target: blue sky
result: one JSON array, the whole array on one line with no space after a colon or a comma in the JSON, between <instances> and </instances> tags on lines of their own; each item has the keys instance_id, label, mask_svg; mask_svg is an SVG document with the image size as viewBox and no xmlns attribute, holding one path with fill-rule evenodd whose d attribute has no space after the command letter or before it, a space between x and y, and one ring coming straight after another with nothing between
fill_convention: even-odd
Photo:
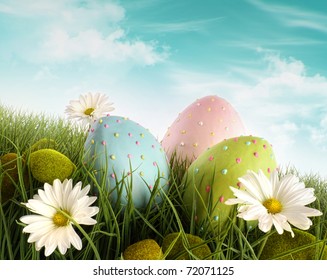
<instances>
[{"instance_id":1,"label":"blue sky","mask_svg":"<svg viewBox=\"0 0 327 280\"><path fill-rule=\"evenodd\" d=\"M300 0L261 1L257 0L188 0L91 1L61 0L0 0L0 103L24 110L62 116L69 101L86 92L100 92L108 95L115 104L115 114L126 116L148 128L160 140L168 127L183 109L198 98L211 94L215 94L226 99L239 112L250 134L263 137L273 144L278 161L282 166L293 165L305 173L319 173L327 178L327 169L324 165L327 151L327 2L323 0L310 1Z\"/></svg>"}]
</instances>

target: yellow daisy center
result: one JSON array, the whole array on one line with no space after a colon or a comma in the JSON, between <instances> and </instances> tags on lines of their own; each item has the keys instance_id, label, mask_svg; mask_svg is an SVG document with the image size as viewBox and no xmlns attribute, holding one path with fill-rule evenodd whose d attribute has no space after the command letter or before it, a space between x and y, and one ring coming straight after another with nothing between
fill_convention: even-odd
<instances>
[{"instance_id":1,"label":"yellow daisy center","mask_svg":"<svg viewBox=\"0 0 327 280\"><path fill-rule=\"evenodd\" d=\"M59 212L57 212L53 217L52 219L54 224L58 227L60 227L67 226L67 225L69 221L69 220L63 213Z\"/></svg>"},{"instance_id":2,"label":"yellow daisy center","mask_svg":"<svg viewBox=\"0 0 327 280\"><path fill-rule=\"evenodd\" d=\"M93 108L87 108L84 112L85 115L91 116L95 109Z\"/></svg>"},{"instance_id":3,"label":"yellow daisy center","mask_svg":"<svg viewBox=\"0 0 327 280\"><path fill-rule=\"evenodd\" d=\"M282 210L282 205L277 199L271 198L269 199L268 199L263 202L263 206L268 210L268 213L273 214L280 213Z\"/></svg>"}]
</instances>

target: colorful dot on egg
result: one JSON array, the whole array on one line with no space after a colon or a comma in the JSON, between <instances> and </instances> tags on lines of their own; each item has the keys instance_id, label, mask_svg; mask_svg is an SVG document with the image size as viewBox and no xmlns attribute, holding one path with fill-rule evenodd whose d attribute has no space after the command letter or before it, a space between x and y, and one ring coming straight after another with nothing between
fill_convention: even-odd
<instances>
[{"instance_id":1,"label":"colorful dot on egg","mask_svg":"<svg viewBox=\"0 0 327 280\"><path fill-rule=\"evenodd\" d=\"M199 102L195 104L197 105L195 106L201 106L201 103Z\"/></svg>"},{"instance_id":2,"label":"colorful dot on egg","mask_svg":"<svg viewBox=\"0 0 327 280\"><path fill-rule=\"evenodd\" d=\"M224 196L220 196L219 201L221 203L223 203L225 199L224 200Z\"/></svg>"},{"instance_id":3,"label":"colorful dot on egg","mask_svg":"<svg viewBox=\"0 0 327 280\"><path fill-rule=\"evenodd\" d=\"M115 132L114 135L114 137L118 138L120 136L119 133Z\"/></svg>"},{"instance_id":4,"label":"colorful dot on egg","mask_svg":"<svg viewBox=\"0 0 327 280\"><path fill-rule=\"evenodd\" d=\"M106 141L102 141L101 144L105 146L106 145Z\"/></svg>"},{"instance_id":5,"label":"colorful dot on egg","mask_svg":"<svg viewBox=\"0 0 327 280\"><path fill-rule=\"evenodd\" d=\"M146 156L142 155L139 157L143 160L146 158L144 157Z\"/></svg>"},{"instance_id":6,"label":"colorful dot on egg","mask_svg":"<svg viewBox=\"0 0 327 280\"><path fill-rule=\"evenodd\" d=\"M225 175L229 172L228 171L227 169L223 169L222 171L221 169L221 173L224 175Z\"/></svg>"},{"instance_id":7,"label":"colorful dot on egg","mask_svg":"<svg viewBox=\"0 0 327 280\"><path fill-rule=\"evenodd\" d=\"M267 170L268 173L271 173L271 169L269 167Z\"/></svg>"},{"instance_id":8,"label":"colorful dot on egg","mask_svg":"<svg viewBox=\"0 0 327 280\"><path fill-rule=\"evenodd\" d=\"M210 135L213 136L215 135L215 132L210 132Z\"/></svg>"},{"instance_id":9,"label":"colorful dot on egg","mask_svg":"<svg viewBox=\"0 0 327 280\"><path fill-rule=\"evenodd\" d=\"M248 147L249 145L250 147L251 143L250 141L246 141L245 143Z\"/></svg>"},{"instance_id":10,"label":"colorful dot on egg","mask_svg":"<svg viewBox=\"0 0 327 280\"><path fill-rule=\"evenodd\" d=\"M255 144L258 142L256 141L258 140L254 139L251 141Z\"/></svg>"},{"instance_id":11,"label":"colorful dot on egg","mask_svg":"<svg viewBox=\"0 0 327 280\"><path fill-rule=\"evenodd\" d=\"M110 159L115 160L116 158L116 156L112 154L111 156L110 154Z\"/></svg>"},{"instance_id":12,"label":"colorful dot on egg","mask_svg":"<svg viewBox=\"0 0 327 280\"><path fill-rule=\"evenodd\" d=\"M142 170L139 174L140 176L144 176L144 172Z\"/></svg>"},{"instance_id":13,"label":"colorful dot on egg","mask_svg":"<svg viewBox=\"0 0 327 280\"><path fill-rule=\"evenodd\" d=\"M211 155L208 160L211 161L213 161L214 157Z\"/></svg>"},{"instance_id":14,"label":"colorful dot on egg","mask_svg":"<svg viewBox=\"0 0 327 280\"><path fill-rule=\"evenodd\" d=\"M207 110L209 112L211 112L212 108L211 110L211 107L208 107Z\"/></svg>"},{"instance_id":15,"label":"colorful dot on egg","mask_svg":"<svg viewBox=\"0 0 327 280\"><path fill-rule=\"evenodd\" d=\"M223 150L226 151L228 150L228 146L223 146Z\"/></svg>"},{"instance_id":16,"label":"colorful dot on egg","mask_svg":"<svg viewBox=\"0 0 327 280\"><path fill-rule=\"evenodd\" d=\"M198 147L198 143L194 143L193 146L193 147L197 148L195 147Z\"/></svg>"},{"instance_id":17,"label":"colorful dot on egg","mask_svg":"<svg viewBox=\"0 0 327 280\"><path fill-rule=\"evenodd\" d=\"M154 186L150 185L148 186L151 191L153 188L153 187Z\"/></svg>"},{"instance_id":18,"label":"colorful dot on egg","mask_svg":"<svg viewBox=\"0 0 327 280\"><path fill-rule=\"evenodd\" d=\"M131 137L133 136L132 133L128 133L128 136Z\"/></svg>"},{"instance_id":19,"label":"colorful dot on egg","mask_svg":"<svg viewBox=\"0 0 327 280\"><path fill-rule=\"evenodd\" d=\"M91 144L94 144L95 142L95 140L93 138L91 141Z\"/></svg>"},{"instance_id":20,"label":"colorful dot on egg","mask_svg":"<svg viewBox=\"0 0 327 280\"><path fill-rule=\"evenodd\" d=\"M130 160L133 156L131 154L128 154L127 156Z\"/></svg>"},{"instance_id":21,"label":"colorful dot on egg","mask_svg":"<svg viewBox=\"0 0 327 280\"><path fill-rule=\"evenodd\" d=\"M221 108L222 111L225 111L226 109L223 105Z\"/></svg>"},{"instance_id":22,"label":"colorful dot on egg","mask_svg":"<svg viewBox=\"0 0 327 280\"><path fill-rule=\"evenodd\" d=\"M109 176L111 176L111 178L115 179L115 174L113 173Z\"/></svg>"},{"instance_id":23,"label":"colorful dot on egg","mask_svg":"<svg viewBox=\"0 0 327 280\"><path fill-rule=\"evenodd\" d=\"M184 141L183 143L182 141L180 144L181 147L184 147L185 145Z\"/></svg>"},{"instance_id":24,"label":"colorful dot on egg","mask_svg":"<svg viewBox=\"0 0 327 280\"><path fill-rule=\"evenodd\" d=\"M194 171L195 175L196 174L199 172L199 168L195 168Z\"/></svg>"},{"instance_id":25,"label":"colorful dot on egg","mask_svg":"<svg viewBox=\"0 0 327 280\"><path fill-rule=\"evenodd\" d=\"M157 166L157 162L153 162L153 166L157 167L155 166Z\"/></svg>"},{"instance_id":26,"label":"colorful dot on egg","mask_svg":"<svg viewBox=\"0 0 327 280\"><path fill-rule=\"evenodd\" d=\"M141 144L139 143L141 142L137 141L134 143L139 146Z\"/></svg>"},{"instance_id":27,"label":"colorful dot on egg","mask_svg":"<svg viewBox=\"0 0 327 280\"><path fill-rule=\"evenodd\" d=\"M242 184L241 182L237 182L237 187L240 188L241 188Z\"/></svg>"},{"instance_id":28,"label":"colorful dot on egg","mask_svg":"<svg viewBox=\"0 0 327 280\"><path fill-rule=\"evenodd\" d=\"M155 145L151 145L152 148L155 149Z\"/></svg>"},{"instance_id":29,"label":"colorful dot on egg","mask_svg":"<svg viewBox=\"0 0 327 280\"><path fill-rule=\"evenodd\" d=\"M211 189L210 185L207 185L205 190L208 194L209 193Z\"/></svg>"},{"instance_id":30,"label":"colorful dot on egg","mask_svg":"<svg viewBox=\"0 0 327 280\"><path fill-rule=\"evenodd\" d=\"M264 149L267 149L267 145L265 143L263 146Z\"/></svg>"},{"instance_id":31,"label":"colorful dot on egg","mask_svg":"<svg viewBox=\"0 0 327 280\"><path fill-rule=\"evenodd\" d=\"M199 121L198 124L199 126L203 126L204 122L203 124L203 121Z\"/></svg>"},{"instance_id":32,"label":"colorful dot on egg","mask_svg":"<svg viewBox=\"0 0 327 280\"><path fill-rule=\"evenodd\" d=\"M103 120L101 119L100 118L99 123L102 124Z\"/></svg>"},{"instance_id":33,"label":"colorful dot on egg","mask_svg":"<svg viewBox=\"0 0 327 280\"><path fill-rule=\"evenodd\" d=\"M219 217L217 215L213 217L214 222L215 221L218 221L219 219Z\"/></svg>"},{"instance_id":34,"label":"colorful dot on egg","mask_svg":"<svg viewBox=\"0 0 327 280\"><path fill-rule=\"evenodd\" d=\"M141 138L144 138L144 134L142 132L140 135Z\"/></svg>"},{"instance_id":35,"label":"colorful dot on egg","mask_svg":"<svg viewBox=\"0 0 327 280\"><path fill-rule=\"evenodd\" d=\"M186 134L186 130L181 130L181 134Z\"/></svg>"},{"instance_id":36,"label":"colorful dot on egg","mask_svg":"<svg viewBox=\"0 0 327 280\"><path fill-rule=\"evenodd\" d=\"M256 158L257 157L259 156L258 152L254 152L253 154Z\"/></svg>"},{"instance_id":37,"label":"colorful dot on egg","mask_svg":"<svg viewBox=\"0 0 327 280\"><path fill-rule=\"evenodd\" d=\"M118 119L117 118L116 123L121 123L121 121L122 120Z\"/></svg>"},{"instance_id":38,"label":"colorful dot on egg","mask_svg":"<svg viewBox=\"0 0 327 280\"><path fill-rule=\"evenodd\" d=\"M109 126L110 125L106 124L105 123L104 128L109 128Z\"/></svg>"},{"instance_id":39,"label":"colorful dot on egg","mask_svg":"<svg viewBox=\"0 0 327 280\"><path fill-rule=\"evenodd\" d=\"M237 164L241 163L241 158L236 158L236 162Z\"/></svg>"},{"instance_id":40,"label":"colorful dot on egg","mask_svg":"<svg viewBox=\"0 0 327 280\"><path fill-rule=\"evenodd\" d=\"M229 129L230 128L226 126L225 129L225 131L228 131Z\"/></svg>"},{"instance_id":41,"label":"colorful dot on egg","mask_svg":"<svg viewBox=\"0 0 327 280\"><path fill-rule=\"evenodd\" d=\"M91 130L92 134L95 130L93 127Z\"/></svg>"},{"instance_id":42,"label":"colorful dot on egg","mask_svg":"<svg viewBox=\"0 0 327 280\"><path fill-rule=\"evenodd\" d=\"M109 113L105 116L110 117L110 114Z\"/></svg>"},{"instance_id":43,"label":"colorful dot on egg","mask_svg":"<svg viewBox=\"0 0 327 280\"><path fill-rule=\"evenodd\" d=\"M192 114L190 114L192 113L188 114L188 118L192 118Z\"/></svg>"}]
</instances>

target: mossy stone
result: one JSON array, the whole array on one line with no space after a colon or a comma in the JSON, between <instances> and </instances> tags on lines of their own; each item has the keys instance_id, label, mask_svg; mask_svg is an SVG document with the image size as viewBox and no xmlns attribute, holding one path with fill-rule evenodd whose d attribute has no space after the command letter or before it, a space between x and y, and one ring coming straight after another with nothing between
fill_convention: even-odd
<instances>
[{"instance_id":1,"label":"mossy stone","mask_svg":"<svg viewBox=\"0 0 327 280\"><path fill-rule=\"evenodd\" d=\"M292 250L305 245L308 245L317 241L315 236L307 232L296 229L292 229L295 235L293 238L289 232L285 232L281 235L276 232L269 237L261 254L260 259L275 259L279 255L290 250ZM292 253L277 259L284 260L312 260L316 259L316 249L319 255L323 245L324 244L320 243L319 244L311 246L305 249L301 250L297 252ZM327 260L327 246L323 249L322 259Z\"/></svg>"},{"instance_id":2,"label":"mossy stone","mask_svg":"<svg viewBox=\"0 0 327 280\"><path fill-rule=\"evenodd\" d=\"M197 259L211 259L210 255L211 251L208 245L204 241L204 240L197 236L190 234L185 234L189 247L186 243L184 246L183 237L178 233L169 233L164 239L162 245L162 249L164 254L169 250L168 255L167 253L166 259L170 259L187 260L195 258L190 255L190 254L186 249L187 247ZM170 246L174 243L173 247Z\"/></svg>"},{"instance_id":3,"label":"mossy stone","mask_svg":"<svg viewBox=\"0 0 327 280\"><path fill-rule=\"evenodd\" d=\"M67 157L61 153L55 150L51 149L40 149L30 154L30 169L32 174L35 179L43 183L52 183L56 178L62 181L70 177L75 170L75 166L71 160Z\"/></svg>"},{"instance_id":4,"label":"mossy stone","mask_svg":"<svg viewBox=\"0 0 327 280\"><path fill-rule=\"evenodd\" d=\"M43 138L42 138L32 145L29 150L30 152L30 153L43 149L56 149L57 144L53 139Z\"/></svg>"},{"instance_id":5,"label":"mossy stone","mask_svg":"<svg viewBox=\"0 0 327 280\"><path fill-rule=\"evenodd\" d=\"M0 161L0 165L1 169L0 170L2 174L2 179L0 182L1 198L1 202L3 203L7 201L13 197L15 192L16 184L18 184L19 180L18 167L17 169L18 159L18 155L15 153L9 153L2 156L1 155ZM22 164L24 165L25 162L22 158Z\"/></svg>"},{"instance_id":6,"label":"mossy stone","mask_svg":"<svg viewBox=\"0 0 327 280\"><path fill-rule=\"evenodd\" d=\"M160 247L156 241L152 239L147 239L140 241L133 244L126 248L126 249L123 254L123 258L126 260L158 260L162 259L163 255Z\"/></svg>"}]
</instances>

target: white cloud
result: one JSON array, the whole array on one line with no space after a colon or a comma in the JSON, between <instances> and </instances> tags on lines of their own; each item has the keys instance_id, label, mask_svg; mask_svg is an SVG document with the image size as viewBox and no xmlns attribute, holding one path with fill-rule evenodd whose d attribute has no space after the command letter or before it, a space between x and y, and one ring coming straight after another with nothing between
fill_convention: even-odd
<instances>
[{"instance_id":1,"label":"white cloud","mask_svg":"<svg viewBox=\"0 0 327 280\"><path fill-rule=\"evenodd\" d=\"M298 7L292 7L287 5L279 4L273 4L262 1L256 0L248 0L249 3L262 10L270 14L277 19L286 26L292 27L303 28L309 29L325 33L327 33L327 16L321 12L311 11L305 10Z\"/></svg>"},{"instance_id":2,"label":"white cloud","mask_svg":"<svg viewBox=\"0 0 327 280\"><path fill-rule=\"evenodd\" d=\"M160 46L155 42L151 41L147 41L129 36L121 25L125 17L125 9L119 4L113 1L83 1L83 2L63 0L53 1L36 0L32 1L22 1L14 0L0 6L0 12L11 14L20 18L30 18L37 19L31 29L31 34L33 34L33 49L20 54L25 59L33 63L64 62L70 62L79 59L87 59L99 61L114 62L129 62L133 64L148 65L153 65L166 59L169 55L168 48L164 46Z\"/></svg>"},{"instance_id":3,"label":"white cloud","mask_svg":"<svg viewBox=\"0 0 327 280\"><path fill-rule=\"evenodd\" d=\"M50 80L59 78L54 74L53 74L49 67L45 66L44 66L35 74L34 79L35 81Z\"/></svg>"},{"instance_id":4,"label":"white cloud","mask_svg":"<svg viewBox=\"0 0 327 280\"><path fill-rule=\"evenodd\" d=\"M113 62L118 62L131 61L143 65L152 65L165 59L168 54L165 49L163 52L158 52L157 49L156 43L152 42L144 42L140 40L129 40L126 35L123 29L120 28L105 36L97 30L93 29L84 30L75 35L70 35L67 31L60 29L52 30L48 37L42 45L41 60L61 62L73 61L73 60L81 58L102 59Z\"/></svg>"},{"instance_id":5,"label":"white cloud","mask_svg":"<svg viewBox=\"0 0 327 280\"><path fill-rule=\"evenodd\" d=\"M197 20L179 21L171 22L159 23L161 22L142 24L142 25L146 31L151 32L159 32L163 33L168 32L177 32L175 33L184 32L201 32L205 30L208 26L209 25L218 21L223 21L225 17L214 17L216 18L202 19Z\"/></svg>"}]
</instances>

